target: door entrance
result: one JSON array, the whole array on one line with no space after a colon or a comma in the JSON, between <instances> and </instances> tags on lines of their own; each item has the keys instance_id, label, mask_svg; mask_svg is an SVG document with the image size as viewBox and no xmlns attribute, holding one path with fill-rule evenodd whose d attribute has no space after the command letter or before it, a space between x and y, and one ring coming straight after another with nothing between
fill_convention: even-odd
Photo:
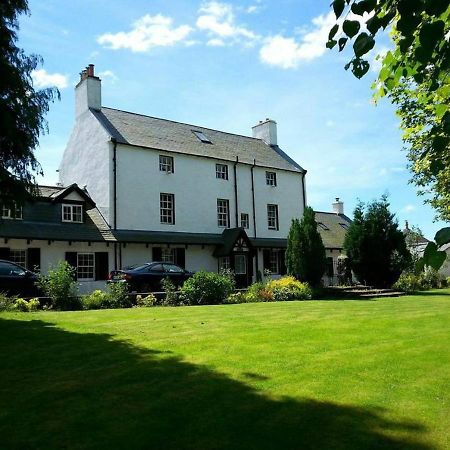
<instances>
[{"instance_id":1,"label":"door entrance","mask_svg":"<svg viewBox=\"0 0 450 450\"><path fill-rule=\"evenodd\" d=\"M248 286L248 254L234 254L234 270L237 288L242 288Z\"/></svg>"}]
</instances>

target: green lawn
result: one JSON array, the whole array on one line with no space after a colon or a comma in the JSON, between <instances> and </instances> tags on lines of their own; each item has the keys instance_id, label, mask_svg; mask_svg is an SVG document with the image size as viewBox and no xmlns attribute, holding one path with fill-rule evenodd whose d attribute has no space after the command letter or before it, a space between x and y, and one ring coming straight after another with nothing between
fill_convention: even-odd
<instances>
[{"instance_id":1,"label":"green lawn","mask_svg":"<svg viewBox=\"0 0 450 450\"><path fill-rule=\"evenodd\" d=\"M420 296L372 301L321 301L77 312L0 313L0 449L162 449L297 449L301 450L362 449L448 450L450 446L450 290L429 292Z\"/></svg>"}]
</instances>

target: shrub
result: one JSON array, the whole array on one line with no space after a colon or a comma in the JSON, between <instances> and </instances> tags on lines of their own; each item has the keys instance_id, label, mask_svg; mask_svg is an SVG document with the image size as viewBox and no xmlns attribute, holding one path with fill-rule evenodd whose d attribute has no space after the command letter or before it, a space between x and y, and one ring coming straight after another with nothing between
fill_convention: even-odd
<instances>
[{"instance_id":1,"label":"shrub","mask_svg":"<svg viewBox=\"0 0 450 450\"><path fill-rule=\"evenodd\" d=\"M267 283L267 288L272 294L274 301L301 300L312 299L312 291L310 287L307 283L303 283L297 280L291 276L286 276L276 280L272 280Z\"/></svg>"},{"instance_id":2,"label":"shrub","mask_svg":"<svg viewBox=\"0 0 450 450\"><path fill-rule=\"evenodd\" d=\"M252 284L248 289L245 295L245 301L249 303L258 302L266 302L274 300L272 291L267 288L267 283L258 282Z\"/></svg>"},{"instance_id":3,"label":"shrub","mask_svg":"<svg viewBox=\"0 0 450 450\"><path fill-rule=\"evenodd\" d=\"M12 306L10 309L23 312L29 312L36 311L40 308L40 303L38 299L34 298L28 301L22 298L14 298L14 302Z\"/></svg>"},{"instance_id":4,"label":"shrub","mask_svg":"<svg viewBox=\"0 0 450 450\"><path fill-rule=\"evenodd\" d=\"M56 267L50 268L47 275L39 274L37 284L42 291L50 298L50 307L54 309L69 310L80 309L81 304L77 296L77 288L76 283L74 280L74 268L64 261L59 263Z\"/></svg>"},{"instance_id":5,"label":"shrub","mask_svg":"<svg viewBox=\"0 0 450 450\"><path fill-rule=\"evenodd\" d=\"M233 292L235 285L233 281L229 277L211 272L199 271L191 278L186 281L181 289L181 300L187 304L192 305L217 304L222 303Z\"/></svg>"},{"instance_id":6,"label":"shrub","mask_svg":"<svg viewBox=\"0 0 450 450\"><path fill-rule=\"evenodd\" d=\"M136 306L139 307L152 307L158 305L159 302L154 294L151 293L145 296L137 295L136 300Z\"/></svg>"},{"instance_id":7,"label":"shrub","mask_svg":"<svg viewBox=\"0 0 450 450\"><path fill-rule=\"evenodd\" d=\"M179 305L181 301L178 297L176 292L176 288L172 281L168 278L166 277L161 280L161 284L163 289L165 293L164 301L161 303L165 306L175 306Z\"/></svg>"},{"instance_id":8,"label":"shrub","mask_svg":"<svg viewBox=\"0 0 450 450\"><path fill-rule=\"evenodd\" d=\"M442 277L441 276L436 270L432 268L427 266L424 270L420 275L420 282L422 289L429 289L441 287L441 281Z\"/></svg>"},{"instance_id":9,"label":"shrub","mask_svg":"<svg viewBox=\"0 0 450 450\"><path fill-rule=\"evenodd\" d=\"M128 308L132 306L132 301L129 295L127 287L125 283L119 283L109 283L107 288L107 292L106 308Z\"/></svg>"},{"instance_id":10,"label":"shrub","mask_svg":"<svg viewBox=\"0 0 450 450\"><path fill-rule=\"evenodd\" d=\"M246 303L246 294L243 292L237 292L230 294L224 301L225 304L235 304Z\"/></svg>"},{"instance_id":11,"label":"shrub","mask_svg":"<svg viewBox=\"0 0 450 450\"><path fill-rule=\"evenodd\" d=\"M400 276L396 283L394 283L393 288L407 293L412 293L421 289L421 283L420 276L418 276L413 273L404 272Z\"/></svg>"},{"instance_id":12,"label":"shrub","mask_svg":"<svg viewBox=\"0 0 450 450\"><path fill-rule=\"evenodd\" d=\"M94 290L91 294L83 296L81 300L83 309L87 310L91 310L107 308L109 307L108 294L100 290Z\"/></svg>"},{"instance_id":13,"label":"shrub","mask_svg":"<svg viewBox=\"0 0 450 450\"><path fill-rule=\"evenodd\" d=\"M14 297L7 296L6 294L2 293L0 293L0 311L6 311L14 309L14 302L16 298Z\"/></svg>"}]
</instances>

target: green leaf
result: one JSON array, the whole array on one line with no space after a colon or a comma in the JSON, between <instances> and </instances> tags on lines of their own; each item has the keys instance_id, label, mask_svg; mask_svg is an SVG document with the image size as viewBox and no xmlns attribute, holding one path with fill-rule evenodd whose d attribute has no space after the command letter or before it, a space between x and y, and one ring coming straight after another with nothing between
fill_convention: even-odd
<instances>
[{"instance_id":1,"label":"green leaf","mask_svg":"<svg viewBox=\"0 0 450 450\"><path fill-rule=\"evenodd\" d=\"M412 35L404 38L399 41L399 46L400 50L403 54L406 53L412 44L414 40L414 35Z\"/></svg>"},{"instance_id":2,"label":"green leaf","mask_svg":"<svg viewBox=\"0 0 450 450\"><path fill-rule=\"evenodd\" d=\"M358 35L358 36L355 41L353 47L355 54L356 57L358 58L365 54L373 48L375 44L373 37L364 32L363 32Z\"/></svg>"},{"instance_id":3,"label":"green leaf","mask_svg":"<svg viewBox=\"0 0 450 450\"><path fill-rule=\"evenodd\" d=\"M434 239L437 244L439 247L448 243L450 243L450 227L446 227L439 230L436 234Z\"/></svg>"},{"instance_id":4,"label":"green leaf","mask_svg":"<svg viewBox=\"0 0 450 450\"><path fill-rule=\"evenodd\" d=\"M447 255L445 251L439 251L437 245L433 242L429 242L424 252L423 259L426 266L429 266L436 270L439 270L445 261Z\"/></svg>"},{"instance_id":5,"label":"green leaf","mask_svg":"<svg viewBox=\"0 0 450 450\"><path fill-rule=\"evenodd\" d=\"M352 71L353 75L359 79L363 77L368 71L370 67L370 65L367 61L360 58L355 58L352 62Z\"/></svg>"},{"instance_id":6,"label":"green leaf","mask_svg":"<svg viewBox=\"0 0 450 450\"><path fill-rule=\"evenodd\" d=\"M367 20L366 22L366 26L369 31L372 35L375 35L378 31L381 28L382 24L381 20L379 19L377 15L374 15L374 16Z\"/></svg>"},{"instance_id":7,"label":"green leaf","mask_svg":"<svg viewBox=\"0 0 450 450\"><path fill-rule=\"evenodd\" d=\"M338 42L339 47L339 51L342 51L344 48L348 40L348 38L342 37L344 38L340 38Z\"/></svg>"},{"instance_id":8,"label":"green leaf","mask_svg":"<svg viewBox=\"0 0 450 450\"><path fill-rule=\"evenodd\" d=\"M353 3L351 7L351 10L354 14L362 16L363 15L365 11L363 7L362 8L361 3Z\"/></svg>"},{"instance_id":9,"label":"green leaf","mask_svg":"<svg viewBox=\"0 0 450 450\"><path fill-rule=\"evenodd\" d=\"M447 10L448 6L448 0L431 0L433 1L428 1L425 6L425 11L428 15L437 17L444 13Z\"/></svg>"},{"instance_id":10,"label":"green leaf","mask_svg":"<svg viewBox=\"0 0 450 450\"><path fill-rule=\"evenodd\" d=\"M335 15L337 19L340 17L345 7L345 0L334 0L332 4Z\"/></svg>"},{"instance_id":11,"label":"green leaf","mask_svg":"<svg viewBox=\"0 0 450 450\"><path fill-rule=\"evenodd\" d=\"M402 15L400 19L398 21L396 25L397 30L401 32L404 37L412 35L420 24L421 22L421 17L419 16L407 15Z\"/></svg>"},{"instance_id":12,"label":"green leaf","mask_svg":"<svg viewBox=\"0 0 450 450\"><path fill-rule=\"evenodd\" d=\"M337 32L339 28L339 25L337 24L335 24L331 29L329 33L328 39L329 41L333 40L333 39Z\"/></svg>"},{"instance_id":13,"label":"green leaf","mask_svg":"<svg viewBox=\"0 0 450 450\"><path fill-rule=\"evenodd\" d=\"M359 32L360 28L360 23L357 21L349 20L345 20L343 23L343 30L346 35L351 39L352 38Z\"/></svg>"},{"instance_id":14,"label":"green leaf","mask_svg":"<svg viewBox=\"0 0 450 450\"><path fill-rule=\"evenodd\" d=\"M432 53L438 43L443 39L444 35L445 23L441 20L438 21L424 24L421 29L419 35L419 40L421 45L424 49L424 51L430 54Z\"/></svg>"},{"instance_id":15,"label":"green leaf","mask_svg":"<svg viewBox=\"0 0 450 450\"><path fill-rule=\"evenodd\" d=\"M337 43L337 41L335 40L330 40L326 43L326 47L329 49L335 48L334 47Z\"/></svg>"}]
</instances>

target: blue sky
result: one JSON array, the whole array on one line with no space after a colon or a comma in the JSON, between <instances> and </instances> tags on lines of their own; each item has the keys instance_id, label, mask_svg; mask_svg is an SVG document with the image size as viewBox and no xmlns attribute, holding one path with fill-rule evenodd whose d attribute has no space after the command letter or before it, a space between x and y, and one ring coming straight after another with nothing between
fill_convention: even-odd
<instances>
[{"instance_id":1,"label":"blue sky","mask_svg":"<svg viewBox=\"0 0 450 450\"><path fill-rule=\"evenodd\" d=\"M359 81L343 68L350 54L325 49L324 45L332 19L328 0L243 0L238 1L136 0L132 1L106 0L63 2L57 0L29 0L31 15L20 19L19 45L26 50L43 56L45 65L34 75L35 87L58 85L62 100L53 104L48 115L49 134L42 137L36 154L46 174L40 182L54 184L58 179L56 171L74 122L74 86L79 78L79 73L88 63L93 63L102 80L102 105L246 135L251 135L251 126L268 117L277 120L279 145L307 170L307 202L317 210L329 211L335 196L345 201L345 213L351 215L358 198L366 202L388 192L392 208L403 228L404 219L420 227L431 238L443 223L433 223L434 211L417 196L415 187L407 183L410 177L394 110L386 100L375 106L371 102L370 86L377 72L373 71ZM385 50L389 43L386 38L379 43L378 52Z\"/></svg>"}]
</instances>

